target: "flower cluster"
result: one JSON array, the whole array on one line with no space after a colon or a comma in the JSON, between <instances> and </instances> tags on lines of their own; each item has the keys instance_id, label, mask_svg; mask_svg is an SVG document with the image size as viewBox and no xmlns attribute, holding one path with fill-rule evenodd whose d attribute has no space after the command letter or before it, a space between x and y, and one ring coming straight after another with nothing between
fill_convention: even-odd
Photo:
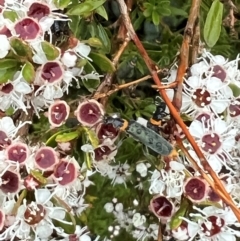
<instances>
[{"instance_id":1,"label":"flower cluster","mask_svg":"<svg viewBox=\"0 0 240 241\"><path fill-rule=\"evenodd\" d=\"M69 87L74 79L76 82L76 86L80 87L79 80L99 79L99 75L95 73L86 73L84 70L84 65L80 66L78 62L84 59L91 60L88 56L91 50L89 46L76 39L72 39L73 43L68 45L64 50L53 45L51 40L55 33L52 29L54 25L70 21L52 1L13 1L5 1L0 5L1 9L0 15L1 23L0 31L1 49L1 54L0 59L4 58L8 60L9 73L1 80L0 93L0 108L3 112L13 108L13 111L22 110L27 113L28 109L32 108L39 117L39 111L43 110L48 107L56 100L62 97L64 93L68 93ZM10 57L13 53L19 58L26 58L23 64ZM10 11L14 18L6 17ZM51 37L48 43L46 35ZM25 53L28 57L23 57Z\"/></svg>"},{"instance_id":2,"label":"flower cluster","mask_svg":"<svg viewBox=\"0 0 240 241\"><path fill-rule=\"evenodd\" d=\"M113 241L133 239L139 241L155 240L175 238L177 240L230 241L240 237L239 223L232 210L228 207L204 178L190 165L193 158L200 168L205 168L188 141L180 134L180 130L169 131L168 110L164 110L165 104L159 106L163 119L150 129L148 120L139 118L137 122L128 122L119 117L113 118L108 123L106 113L111 112L114 108L100 104L97 100L85 97L93 92L92 81L99 83L101 75L95 72L90 62L95 59L101 59L98 54L91 52L90 41L81 41L69 34L66 39L58 36L61 26L67 26L72 21L66 14L65 8L76 3L70 1L32 0L13 1L5 0L0 3L0 109L1 113L0 128L0 241L30 240L39 241ZM209 164L233 200L236 207L240 207L239 169L240 151L240 84L239 55L232 62L219 55L214 56L205 49L197 62L191 66L184 78L182 95L183 99L180 114L190 120L188 130L201 150ZM189 155L177 154L174 148L176 133ZM95 9L88 1L81 1L90 12L94 9L103 19L105 14L101 6ZM174 66L164 81L167 85L176 79L177 66ZM163 147L165 142L167 154L173 149L169 156L160 156L153 152ZM104 36L100 25L91 24L91 37L98 31ZM21 136L21 129L30 127L27 139ZM37 127L41 137L36 144L34 137ZM23 113L30 118L27 122L17 118ZM166 90L170 100L173 96L173 89ZM134 99L130 105L131 112L136 103ZM84 85L82 92L86 93L82 98L79 88ZM143 110L148 114L150 104ZM135 123L129 131L129 123ZM34 123L34 114L38 120ZM158 141L150 137L151 133ZM132 114L139 117L139 112ZM108 62L104 56L104 64Z\"/></svg>"}]
</instances>

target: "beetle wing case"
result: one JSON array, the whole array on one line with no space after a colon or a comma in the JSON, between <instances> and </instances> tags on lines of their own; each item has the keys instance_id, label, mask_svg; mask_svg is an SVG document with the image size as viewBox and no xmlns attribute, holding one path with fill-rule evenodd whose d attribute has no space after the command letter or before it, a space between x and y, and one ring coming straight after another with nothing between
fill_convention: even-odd
<instances>
[{"instance_id":1,"label":"beetle wing case","mask_svg":"<svg viewBox=\"0 0 240 241\"><path fill-rule=\"evenodd\" d=\"M129 121L129 124L127 129L126 129L129 134L133 136L136 140L138 140L157 153L163 155L169 155L173 149L172 145L166 140L161 136L152 130L142 125L135 121Z\"/></svg>"}]
</instances>

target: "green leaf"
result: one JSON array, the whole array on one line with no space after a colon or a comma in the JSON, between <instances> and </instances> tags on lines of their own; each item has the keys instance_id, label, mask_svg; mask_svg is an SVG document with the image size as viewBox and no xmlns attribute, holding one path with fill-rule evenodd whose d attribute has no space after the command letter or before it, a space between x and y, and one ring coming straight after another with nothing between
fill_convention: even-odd
<instances>
[{"instance_id":1,"label":"green leaf","mask_svg":"<svg viewBox=\"0 0 240 241\"><path fill-rule=\"evenodd\" d=\"M91 145L95 148L98 146L99 142L98 137L97 139L96 133L92 130L86 127L82 127L83 132L84 131L86 138L87 136L87 141L90 141Z\"/></svg>"},{"instance_id":2,"label":"green leaf","mask_svg":"<svg viewBox=\"0 0 240 241\"><path fill-rule=\"evenodd\" d=\"M8 81L12 79L13 79L13 78L15 74L19 69L18 67L13 67L15 68L10 68L2 70L0 70L0 84L6 83Z\"/></svg>"},{"instance_id":3,"label":"green leaf","mask_svg":"<svg viewBox=\"0 0 240 241\"><path fill-rule=\"evenodd\" d=\"M96 90L100 83L100 79L84 79L83 78L82 83L87 90L92 93L92 92ZM88 60L84 68L84 71L85 69L86 73L89 73L96 72L95 68L92 65Z\"/></svg>"},{"instance_id":4,"label":"green leaf","mask_svg":"<svg viewBox=\"0 0 240 241\"><path fill-rule=\"evenodd\" d=\"M19 66L20 63L17 61L15 60L17 59L10 59L4 58L6 59L0 59L0 71L5 70L9 70L7 69L15 67Z\"/></svg>"},{"instance_id":5,"label":"green leaf","mask_svg":"<svg viewBox=\"0 0 240 241\"><path fill-rule=\"evenodd\" d=\"M57 8L61 9L65 8L70 4L71 0L54 0L54 4L55 4Z\"/></svg>"},{"instance_id":6,"label":"green leaf","mask_svg":"<svg viewBox=\"0 0 240 241\"><path fill-rule=\"evenodd\" d=\"M109 53L110 53L111 49L111 43L106 31L101 24L98 24L97 27L97 36L93 36L91 37L96 37L100 38L101 41L103 45L103 48L104 52Z\"/></svg>"},{"instance_id":7,"label":"green leaf","mask_svg":"<svg viewBox=\"0 0 240 241\"><path fill-rule=\"evenodd\" d=\"M186 212L189 207L189 203L187 199L185 198L184 198L181 203L181 205L177 212L175 213L171 219L170 224L171 231L173 229L177 229L181 224L184 221L181 218L182 216L183 218Z\"/></svg>"},{"instance_id":8,"label":"green leaf","mask_svg":"<svg viewBox=\"0 0 240 241\"><path fill-rule=\"evenodd\" d=\"M55 60L59 55L60 54L58 49L53 45L47 42L48 41L43 41L41 44L43 51L45 54L48 60Z\"/></svg>"},{"instance_id":9,"label":"green leaf","mask_svg":"<svg viewBox=\"0 0 240 241\"><path fill-rule=\"evenodd\" d=\"M171 6L169 7L172 15L178 16L182 16L186 18L188 17L188 13L182 9L178 8L176 8Z\"/></svg>"},{"instance_id":10,"label":"green leaf","mask_svg":"<svg viewBox=\"0 0 240 241\"><path fill-rule=\"evenodd\" d=\"M209 47L213 47L215 45L219 38L221 31L222 20L223 10L223 4L218 0L214 0L209 11L207 15L206 21L204 27L204 31L203 33L205 41Z\"/></svg>"},{"instance_id":11,"label":"green leaf","mask_svg":"<svg viewBox=\"0 0 240 241\"><path fill-rule=\"evenodd\" d=\"M91 52L89 56L93 61L95 65L96 64L103 72L111 73L115 71L115 68L112 62L105 56L101 54L95 52Z\"/></svg>"},{"instance_id":12,"label":"green leaf","mask_svg":"<svg viewBox=\"0 0 240 241\"><path fill-rule=\"evenodd\" d=\"M43 175L43 173L37 170L30 170L30 173L40 184L45 185L47 184L47 180Z\"/></svg>"},{"instance_id":13,"label":"green leaf","mask_svg":"<svg viewBox=\"0 0 240 241\"><path fill-rule=\"evenodd\" d=\"M229 84L229 86L231 89L233 93L234 98L235 97L239 97L240 95L240 89L237 85L233 84Z\"/></svg>"},{"instance_id":14,"label":"green leaf","mask_svg":"<svg viewBox=\"0 0 240 241\"><path fill-rule=\"evenodd\" d=\"M156 13L158 12L154 10L152 13L152 20L155 26L156 24L156 26L159 25L160 21L160 17L158 13Z\"/></svg>"},{"instance_id":15,"label":"green leaf","mask_svg":"<svg viewBox=\"0 0 240 241\"><path fill-rule=\"evenodd\" d=\"M157 9L157 12L162 16L167 16L171 15L171 9L170 11L169 7L164 8L163 6L160 11L160 9Z\"/></svg>"},{"instance_id":16,"label":"green leaf","mask_svg":"<svg viewBox=\"0 0 240 241\"><path fill-rule=\"evenodd\" d=\"M146 8L148 9L144 10L143 15L147 18L151 16L153 11L153 7L149 7L151 8Z\"/></svg>"},{"instance_id":17,"label":"green leaf","mask_svg":"<svg viewBox=\"0 0 240 241\"><path fill-rule=\"evenodd\" d=\"M29 58L31 59L32 57L32 51L30 47L27 43L20 39L15 37L14 37L10 39L10 44L13 50L17 55L22 57Z\"/></svg>"},{"instance_id":18,"label":"green leaf","mask_svg":"<svg viewBox=\"0 0 240 241\"><path fill-rule=\"evenodd\" d=\"M56 137L61 134L65 133L70 129L64 129L66 130L62 130L54 134L47 140L45 144L47 145L45 146L55 147L57 146Z\"/></svg>"},{"instance_id":19,"label":"green leaf","mask_svg":"<svg viewBox=\"0 0 240 241\"><path fill-rule=\"evenodd\" d=\"M96 37L92 37L90 38L86 41L88 44L89 45L96 48L101 48L103 45L101 41L97 38Z\"/></svg>"},{"instance_id":20,"label":"green leaf","mask_svg":"<svg viewBox=\"0 0 240 241\"><path fill-rule=\"evenodd\" d=\"M4 18L7 19L12 20L10 21L15 22L18 18L18 17L17 13L13 11L5 10L3 13Z\"/></svg>"},{"instance_id":21,"label":"green leaf","mask_svg":"<svg viewBox=\"0 0 240 241\"><path fill-rule=\"evenodd\" d=\"M58 134L55 139L56 142L68 142L72 140L77 138L78 137L80 133L78 131L74 131L74 132L65 133L61 134Z\"/></svg>"},{"instance_id":22,"label":"green leaf","mask_svg":"<svg viewBox=\"0 0 240 241\"><path fill-rule=\"evenodd\" d=\"M22 74L24 78L28 83L32 83L35 77L35 72L34 67L30 62L26 62L22 69Z\"/></svg>"},{"instance_id":23,"label":"green leaf","mask_svg":"<svg viewBox=\"0 0 240 241\"><path fill-rule=\"evenodd\" d=\"M87 14L91 12L96 9L102 5L103 5L106 0L87 0L87 1L80 3L74 6L72 6L72 8L67 11L67 14L70 15L80 15Z\"/></svg>"},{"instance_id":24,"label":"green leaf","mask_svg":"<svg viewBox=\"0 0 240 241\"><path fill-rule=\"evenodd\" d=\"M102 6L99 7L94 11L101 16L106 20L108 20L108 15L104 7Z\"/></svg>"},{"instance_id":25,"label":"green leaf","mask_svg":"<svg viewBox=\"0 0 240 241\"><path fill-rule=\"evenodd\" d=\"M140 29L142 24L145 19L144 15L141 13L139 15L133 23L133 26L135 31L139 29Z\"/></svg>"}]
</instances>

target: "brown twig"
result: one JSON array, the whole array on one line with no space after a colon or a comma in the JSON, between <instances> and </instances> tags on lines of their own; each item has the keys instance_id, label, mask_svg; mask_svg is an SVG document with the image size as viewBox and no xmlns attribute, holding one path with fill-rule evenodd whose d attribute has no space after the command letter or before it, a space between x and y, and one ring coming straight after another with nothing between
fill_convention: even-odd
<instances>
[{"instance_id":1,"label":"brown twig","mask_svg":"<svg viewBox=\"0 0 240 241\"><path fill-rule=\"evenodd\" d=\"M197 21L196 21L199 15L199 11L200 5L201 0L193 0L192 3L188 20L185 29L184 33L183 40L180 50L179 61L177 73L176 82L178 83L178 87L174 90L173 104L179 113L182 105L182 85L184 78L184 76L188 67L189 63L189 47L191 43L192 45L192 39L194 35L195 26Z\"/></svg>"},{"instance_id":2,"label":"brown twig","mask_svg":"<svg viewBox=\"0 0 240 241\"><path fill-rule=\"evenodd\" d=\"M98 99L106 97L111 95L122 89L130 87L130 86L138 84L144 81L152 78L152 76L150 75L148 75L141 78L131 82L117 86L116 84L115 89L111 90L106 93L99 94L95 94L94 99ZM173 88L177 85L176 84L174 81L173 83L162 86L162 88L166 89ZM159 87L155 85L151 85L152 88L159 89ZM163 70L157 70L158 73L162 71Z\"/></svg>"},{"instance_id":3,"label":"brown twig","mask_svg":"<svg viewBox=\"0 0 240 241\"><path fill-rule=\"evenodd\" d=\"M196 153L200 160L204 168L206 174L210 174L214 181L212 188L221 196L224 201L230 205L232 209L239 221L240 221L240 212L233 202L229 194L226 190L223 184L221 183L216 174L208 163L205 157L196 143L194 139L191 135L188 129L185 125L179 114L176 110L174 106L169 99L164 89L159 89L160 94L167 105L169 109L172 116L182 129L186 137ZM128 31L129 36L134 42L139 51L143 58L151 74L154 81L159 87L163 86L156 72L157 66L154 65L136 34L134 30L130 19L127 12L127 8L123 0L117 0L119 4L120 8L120 12L122 13L123 17L124 23ZM193 13L198 13L197 9L199 8L200 0L192 0L192 10L190 14L191 20L187 26L186 32L188 36L191 36L191 32L193 28L197 15L193 16ZM187 59L188 61L189 48L189 44L186 40L190 39L187 37L183 43L181 50L180 57L182 58L187 55ZM182 59L181 68L178 74L181 75L177 78L181 84L182 80L183 82L183 77L185 73L188 62Z\"/></svg>"},{"instance_id":4,"label":"brown twig","mask_svg":"<svg viewBox=\"0 0 240 241\"><path fill-rule=\"evenodd\" d=\"M125 27L124 25L120 25L120 27L118 31L118 35L117 36L121 35L121 39L123 42L122 44L116 53L112 61L113 66L116 67L122 54L127 46L131 39L127 36L127 32ZM104 81L100 84L98 88L93 97L95 99L100 99L95 97L99 95L99 94L108 92L112 84L112 80L114 75L114 73L108 73L105 77ZM132 6L133 2L132 0L127 0L128 11L131 11ZM107 102L107 96L109 95L103 95L105 96L100 98L105 98L101 100L101 102L103 105L104 107ZM120 22L122 22L122 19L120 19Z\"/></svg>"}]
</instances>

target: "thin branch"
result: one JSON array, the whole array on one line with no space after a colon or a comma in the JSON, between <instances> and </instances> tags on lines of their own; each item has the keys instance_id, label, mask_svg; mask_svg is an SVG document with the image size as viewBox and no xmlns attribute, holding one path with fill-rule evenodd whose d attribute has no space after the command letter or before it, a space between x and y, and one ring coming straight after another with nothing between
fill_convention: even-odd
<instances>
[{"instance_id":1,"label":"thin branch","mask_svg":"<svg viewBox=\"0 0 240 241\"><path fill-rule=\"evenodd\" d=\"M130 86L138 84L144 81L152 78L152 76L150 75L148 75L141 78L131 82L117 86L116 84L115 89L111 90L106 93L99 94L95 94L94 99L98 99L106 97L111 95L122 89L130 87ZM174 81L173 83L165 85L162 88L166 89L173 88L177 85L176 84ZM155 85L151 85L152 88L159 89L159 87ZM161 72L163 70L158 70L157 73Z\"/></svg>"},{"instance_id":2,"label":"thin branch","mask_svg":"<svg viewBox=\"0 0 240 241\"><path fill-rule=\"evenodd\" d=\"M192 3L188 20L185 29L184 33L183 40L180 50L179 61L177 73L176 82L178 83L178 87L175 90L173 100L173 104L179 113L182 105L182 85L186 71L188 67L189 63L189 46L191 45L193 36L194 36L194 32L197 21L198 15L199 17L199 12L200 4L201 0L192 0Z\"/></svg>"}]
</instances>

